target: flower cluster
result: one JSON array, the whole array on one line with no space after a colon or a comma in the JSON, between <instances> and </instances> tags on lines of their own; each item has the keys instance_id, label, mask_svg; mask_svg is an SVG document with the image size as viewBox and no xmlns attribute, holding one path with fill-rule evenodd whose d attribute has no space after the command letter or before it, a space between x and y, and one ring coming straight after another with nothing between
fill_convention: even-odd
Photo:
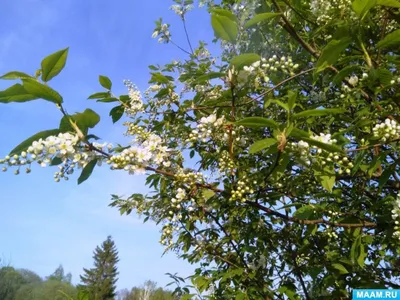
<instances>
[{"instance_id":1,"label":"flower cluster","mask_svg":"<svg viewBox=\"0 0 400 300\"><path fill-rule=\"evenodd\" d=\"M280 71L294 76L294 72L299 66L298 64L294 64L290 57L284 57L279 58L274 54L270 59L263 58L259 61L255 62L249 66L245 66L238 74L237 79L240 85L246 84L249 80L249 78L256 79L254 82L256 86L258 86L263 83L267 83L271 80L268 76L269 73Z\"/></svg>"},{"instance_id":2,"label":"flower cluster","mask_svg":"<svg viewBox=\"0 0 400 300\"><path fill-rule=\"evenodd\" d=\"M400 192L397 196L397 197L393 204L393 208L391 212L392 214L392 219L393 219L395 224L394 228L394 232L393 235L400 240Z\"/></svg>"},{"instance_id":3,"label":"flower cluster","mask_svg":"<svg viewBox=\"0 0 400 300\"><path fill-rule=\"evenodd\" d=\"M194 8L194 6L192 5L173 5L169 8L172 10L178 15L182 17L184 17L185 13L186 13Z\"/></svg>"},{"instance_id":4,"label":"flower cluster","mask_svg":"<svg viewBox=\"0 0 400 300\"><path fill-rule=\"evenodd\" d=\"M200 140L204 142L213 135L214 131L215 131L222 128L225 122L225 120L224 116L221 117L217 119L217 118L216 113L212 114L207 117L202 117L199 122L201 124L198 124L196 129L192 130L192 131L189 135L187 142L195 142Z\"/></svg>"},{"instance_id":5,"label":"flower cluster","mask_svg":"<svg viewBox=\"0 0 400 300\"><path fill-rule=\"evenodd\" d=\"M347 175L351 173L351 169L354 165L349 161L348 157L342 156L338 153L329 152L323 149L316 146L311 147L307 142L301 141L299 142L292 142L288 143L288 149L294 152L298 155L300 161L305 164L310 165L313 163L318 163L322 166L329 166L333 167L338 174L342 174L344 171ZM322 133L318 136L312 136L311 138L322 143L329 144L333 144L337 142L336 139L332 139L330 134L324 134Z\"/></svg>"},{"instance_id":6,"label":"flower cluster","mask_svg":"<svg viewBox=\"0 0 400 300\"><path fill-rule=\"evenodd\" d=\"M178 170L175 176L176 181L183 184L188 184L186 185L192 186L197 184L201 184L205 183L205 176L200 172L194 172L190 171L188 172L182 169L181 169L179 170Z\"/></svg>"},{"instance_id":7,"label":"flower cluster","mask_svg":"<svg viewBox=\"0 0 400 300\"><path fill-rule=\"evenodd\" d=\"M7 156L3 159L0 160L0 163L8 165L2 168L3 171L7 171L7 167L19 167L14 173L17 175L21 166L27 166L26 173L31 173L31 164L35 161L43 167L53 164L58 160L58 163L63 163L59 167L60 171L55 173L54 177L56 182L59 182L61 178L68 180L68 175L71 175L76 167L81 168L85 167L89 162L96 158L98 158L94 152L90 151L82 145L80 143L78 136L70 133L61 133L57 136L50 136L45 139L40 139L36 141L19 155ZM107 151L103 148L107 148L109 152L112 148L112 145L93 143L93 146L102 151ZM102 163L100 159L99 164Z\"/></svg>"},{"instance_id":8,"label":"flower cluster","mask_svg":"<svg viewBox=\"0 0 400 300\"><path fill-rule=\"evenodd\" d=\"M385 122L375 125L373 129L373 137L378 138L383 142L389 141L394 139L398 139L400 136L400 126L395 120L391 120L387 118Z\"/></svg>"},{"instance_id":9,"label":"flower cluster","mask_svg":"<svg viewBox=\"0 0 400 300\"><path fill-rule=\"evenodd\" d=\"M221 152L218 162L218 169L220 173L223 173L230 174L231 170L235 168L235 164L234 162L231 158L228 152L228 151L225 150Z\"/></svg>"},{"instance_id":10,"label":"flower cluster","mask_svg":"<svg viewBox=\"0 0 400 300\"><path fill-rule=\"evenodd\" d=\"M328 225L326 225L328 240L329 241L331 241L333 239L337 239L338 237L337 233L335 232L333 228L332 228Z\"/></svg>"},{"instance_id":11,"label":"flower cluster","mask_svg":"<svg viewBox=\"0 0 400 300\"><path fill-rule=\"evenodd\" d=\"M130 100L129 107L126 111L128 114L133 115L143 111L143 102L141 98L141 94L137 87L130 81L128 80L124 80L125 85L128 89L128 93Z\"/></svg>"},{"instance_id":12,"label":"flower cluster","mask_svg":"<svg viewBox=\"0 0 400 300\"><path fill-rule=\"evenodd\" d=\"M158 85L151 85L144 93L144 95L150 107L153 108L158 109L166 105L170 105L174 103L178 103L180 98L178 94L171 88L166 89L166 93L165 94L163 90L162 96L158 95L154 96L153 98L152 93L159 93L162 88L162 86Z\"/></svg>"},{"instance_id":13,"label":"flower cluster","mask_svg":"<svg viewBox=\"0 0 400 300\"><path fill-rule=\"evenodd\" d=\"M144 173L146 167L152 165L168 167L171 165L169 149L164 144L161 138L153 133L146 134L147 139L143 140L144 136L137 136L135 140L140 145L136 146L132 146L124 150L119 154L111 156L107 163L110 164L112 169L123 169L131 174L139 174Z\"/></svg>"},{"instance_id":14,"label":"flower cluster","mask_svg":"<svg viewBox=\"0 0 400 300\"><path fill-rule=\"evenodd\" d=\"M232 194L230 198L231 201L236 201L245 202L246 200L246 194L253 194L254 192L250 185L250 179L245 176L243 176L237 183L236 189L232 189L231 194ZM255 180L253 183L255 186L257 183Z\"/></svg>"},{"instance_id":15,"label":"flower cluster","mask_svg":"<svg viewBox=\"0 0 400 300\"><path fill-rule=\"evenodd\" d=\"M155 29L152 35L152 38L156 38L156 37L160 36L158 40L159 43L167 43L169 42L171 38L171 34L169 30L169 24L162 24Z\"/></svg>"},{"instance_id":16,"label":"flower cluster","mask_svg":"<svg viewBox=\"0 0 400 300\"><path fill-rule=\"evenodd\" d=\"M312 0L310 4L311 11L317 18L317 24L323 25L329 22L342 16L348 16L352 19L355 19L357 17L352 8L352 0Z\"/></svg>"}]
</instances>

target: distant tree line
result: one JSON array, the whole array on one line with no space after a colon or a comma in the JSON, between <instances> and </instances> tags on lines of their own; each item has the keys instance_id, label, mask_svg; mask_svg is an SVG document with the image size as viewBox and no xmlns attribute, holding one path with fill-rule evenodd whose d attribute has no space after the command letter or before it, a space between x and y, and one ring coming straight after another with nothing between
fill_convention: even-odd
<instances>
[{"instance_id":1,"label":"distant tree line","mask_svg":"<svg viewBox=\"0 0 400 300\"><path fill-rule=\"evenodd\" d=\"M173 296L172 292L157 287L155 282L148 280L140 287L134 287L130 290L126 289L116 292L116 285L118 275L117 264L119 260L118 253L114 242L110 235L101 245L96 247L93 257L94 261L94 267L89 269L83 268L84 273L80 277L82 283L75 286L71 283L72 279L71 273L65 273L63 266L61 265L50 275L44 278L32 271L27 269L17 269L11 266L3 264L0 268L0 299L3 300L174 300L180 298Z\"/></svg>"}]
</instances>

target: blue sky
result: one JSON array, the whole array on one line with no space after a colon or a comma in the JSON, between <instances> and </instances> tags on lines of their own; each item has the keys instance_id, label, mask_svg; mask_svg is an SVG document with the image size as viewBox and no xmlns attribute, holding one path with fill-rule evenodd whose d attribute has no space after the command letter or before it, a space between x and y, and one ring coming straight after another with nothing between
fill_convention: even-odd
<instances>
[{"instance_id":1,"label":"blue sky","mask_svg":"<svg viewBox=\"0 0 400 300\"><path fill-rule=\"evenodd\" d=\"M0 174L0 224L1 232L0 257L15 267L31 269L43 277L51 274L59 264L72 273L74 283L78 282L83 267L91 267L93 250L109 235L113 236L119 251L120 262L118 288L128 288L142 284L147 279L155 280L162 286L170 282L165 272L178 273L182 276L190 275L194 267L171 254L161 257L164 248L159 244L159 228L150 223L143 224L136 216L120 216L117 210L108 207L111 193L122 195L137 192L146 192L143 176L129 176L123 172L111 172L107 166L98 169L89 180L80 186L76 184L76 173L69 182L54 183L53 178L54 169L35 166L31 174L14 175L10 172ZM102 116L101 124L93 132L106 141L120 141L124 130L122 126L112 126L108 113L112 105L92 102L86 99L88 95L102 90L97 80L100 74L109 76L113 82L113 89L116 94L126 93L122 81L129 78L142 89L146 89L148 78L148 64L162 64L186 56L171 45L161 45L151 38L155 20L162 16L171 26L173 37L177 43L186 47L180 20L169 8L173 1L161 0L147 0L143 1L121 0L114 1L98 0L4 0L0 12L0 74L15 70L33 74L40 66L40 61L47 55L66 47L70 47L67 65L61 74L51 81L51 86L63 95L68 112L82 111L86 108L92 108ZM41 100L22 104L1 105L0 110L0 156L4 156L21 141L39 131L58 127L61 114L51 103ZM192 43L202 39L211 43L213 36L206 11L197 9L189 14L188 25ZM0 90L10 86L14 82L4 81L0 83Z\"/></svg>"}]
</instances>

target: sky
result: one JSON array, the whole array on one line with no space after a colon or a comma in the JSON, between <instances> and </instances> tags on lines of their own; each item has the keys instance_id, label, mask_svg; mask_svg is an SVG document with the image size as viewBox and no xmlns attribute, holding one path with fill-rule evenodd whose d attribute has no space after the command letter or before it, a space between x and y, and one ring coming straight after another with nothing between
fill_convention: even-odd
<instances>
[{"instance_id":1,"label":"sky","mask_svg":"<svg viewBox=\"0 0 400 300\"><path fill-rule=\"evenodd\" d=\"M35 165L31 174L15 175L11 172L0 173L0 238L0 259L14 267L31 269L41 276L48 276L62 263L66 272L72 272L72 283L78 283L82 269L92 267L94 249L111 234L116 244L120 257L118 289L140 286L145 280L150 279L163 286L172 281L164 274L168 272L184 276L190 275L195 267L171 254L162 256L164 248L158 243L161 228L149 222L144 224L136 215L120 216L117 209L108 207L111 198L110 194L126 195L148 191L144 184L145 176L130 176L122 171L110 171L107 166L96 169L91 178L78 187L76 180L79 174L72 175L70 181L57 183L52 179L56 168L45 168ZM90 108L99 113L102 118L101 123L91 132L110 142L120 142L125 128L120 124L114 127L108 114L113 105L86 100L89 95L103 90L98 81L98 75L107 75L113 82L113 92L118 95L127 93L121 81L128 78L143 90L148 86L149 74L148 65L167 63L175 59L183 59L186 55L172 45L159 44L151 36L155 25L154 21L161 17L170 24L174 41L187 48L180 19L169 8L173 1L165 0L115 0L3 0L0 12L0 73L19 71L34 74L44 57L63 48L70 47L67 64L62 73L50 82L50 86L62 94L66 109L71 113ZM0 104L0 156L4 156L23 140L40 131L57 128L62 115L51 102L39 100L26 103ZM193 44L200 40L211 42L213 35L207 13L204 9L197 9L188 15L188 30ZM0 90L4 89L17 82L0 81Z\"/></svg>"}]
</instances>

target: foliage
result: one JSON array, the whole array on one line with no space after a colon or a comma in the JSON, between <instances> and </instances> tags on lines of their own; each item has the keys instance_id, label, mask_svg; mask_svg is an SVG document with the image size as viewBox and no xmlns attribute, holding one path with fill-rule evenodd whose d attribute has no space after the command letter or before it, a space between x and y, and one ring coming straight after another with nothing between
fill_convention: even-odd
<instances>
[{"instance_id":1,"label":"foliage","mask_svg":"<svg viewBox=\"0 0 400 300\"><path fill-rule=\"evenodd\" d=\"M130 292L126 289L119 292L118 295L117 300L174 300L179 299L175 296L173 296L172 292L157 287L156 283L148 279L141 287L133 287Z\"/></svg>"},{"instance_id":2,"label":"foliage","mask_svg":"<svg viewBox=\"0 0 400 300\"><path fill-rule=\"evenodd\" d=\"M80 276L81 280L83 284L80 288L87 291L89 294L89 299L98 300L104 300L113 299L116 295L116 285L118 273L117 269L118 257L118 252L110 235L108 238L103 242L101 246L97 246L94 252L94 268L88 269L84 269L84 275Z\"/></svg>"},{"instance_id":3,"label":"foliage","mask_svg":"<svg viewBox=\"0 0 400 300\"><path fill-rule=\"evenodd\" d=\"M56 174L56 182L71 175L75 169L82 169L79 184L87 179L101 162L109 163L112 170L124 170L131 174L147 174L147 184L153 193L145 195L135 193L126 199L112 194L112 206L129 215L134 210L162 226L161 243L169 251L176 251L184 260L201 265L190 278L199 298L204 292L214 299L320 299L328 296L332 299L347 299L354 288L398 288L400 247L399 146L400 134L399 1L337 0L334 6L329 0L244 0L200 1L208 10L216 41L221 43L221 52L211 56L203 40L193 47L185 22L194 1L177 1L173 8L182 21L188 47L176 45L168 25L158 19L153 35L160 42L178 46L186 57L163 66L150 65L149 88L142 93L132 82L126 80L128 95L113 95L111 80L102 75L98 81L105 90L89 96L90 101L119 103L109 112L114 123L125 117L128 136L134 137L132 146L102 144L91 141L98 138L88 132L101 120L95 112L89 110L73 115L66 113L61 95L45 83L60 72L65 64L67 50L62 50L44 59L35 77L19 72L6 73L5 77L22 81L0 93L0 102L6 103L47 100L63 113L58 136L46 135L29 146L26 142L2 161L5 170L11 166L18 175L20 167L37 162L42 165L62 164ZM188 300L192 297L188 288L178 288ZM95 270L88 270L86 278L94 277Z\"/></svg>"}]
</instances>

